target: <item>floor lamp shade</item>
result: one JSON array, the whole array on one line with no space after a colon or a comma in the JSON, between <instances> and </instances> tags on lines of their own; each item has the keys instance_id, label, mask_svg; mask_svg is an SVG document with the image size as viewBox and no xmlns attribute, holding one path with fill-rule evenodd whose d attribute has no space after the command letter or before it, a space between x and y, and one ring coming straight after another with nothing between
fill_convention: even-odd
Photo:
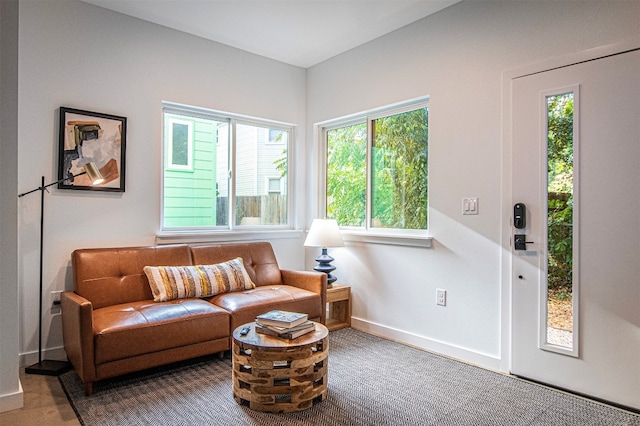
<instances>
[{"instance_id":1,"label":"floor lamp shade","mask_svg":"<svg viewBox=\"0 0 640 426\"><path fill-rule=\"evenodd\" d=\"M44 194L48 187L55 185L69 178L67 177L45 185L45 176L41 177L41 186L30 191L18 195L19 198L39 190L41 194L40 217L40 235L39 278L39 330L38 353L38 363L32 365L25 368L25 372L29 374L35 374L55 376L60 374L70 369L71 365L68 361L50 360L42 360L42 323L43 301L43 252L44 230ZM73 176L74 177L87 174L91 180L93 186L105 182L99 170L92 161L84 165L84 171Z\"/></svg>"},{"instance_id":2,"label":"floor lamp shade","mask_svg":"<svg viewBox=\"0 0 640 426\"><path fill-rule=\"evenodd\" d=\"M93 162L88 162L83 166L86 173L89 177L91 181L92 185L98 185L104 182L104 179L99 170Z\"/></svg>"},{"instance_id":3,"label":"floor lamp shade","mask_svg":"<svg viewBox=\"0 0 640 426\"><path fill-rule=\"evenodd\" d=\"M306 239L303 245L311 247L321 247L322 251L321 255L315 259L319 263L313 270L326 273L329 286L338 279L330 273L337 269L330 263L335 259L327 254L327 247L342 247L344 244L337 222L332 219L314 219L310 228Z\"/></svg>"}]
</instances>

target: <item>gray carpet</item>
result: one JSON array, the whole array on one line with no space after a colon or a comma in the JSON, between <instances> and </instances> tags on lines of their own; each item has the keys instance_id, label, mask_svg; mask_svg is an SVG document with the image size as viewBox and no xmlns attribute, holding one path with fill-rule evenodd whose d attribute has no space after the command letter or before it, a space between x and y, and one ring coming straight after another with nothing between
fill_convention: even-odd
<instances>
[{"instance_id":1,"label":"gray carpet","mask_svg":"<svg viewBox=\"0 0 640 426\"><path fill-rule=\"evenodd\" d=\"M330 333L328 398L303 412L284 414L258 413L236 403L232 395L231 359L208 358L96 383L92 397L84 397L82 384L73 370L60 376L60 380L81 422L87 425L377 425L640 425L640 416L595 402L398 344L351 329L344 329Z\"/></svg>"}]
</instances>

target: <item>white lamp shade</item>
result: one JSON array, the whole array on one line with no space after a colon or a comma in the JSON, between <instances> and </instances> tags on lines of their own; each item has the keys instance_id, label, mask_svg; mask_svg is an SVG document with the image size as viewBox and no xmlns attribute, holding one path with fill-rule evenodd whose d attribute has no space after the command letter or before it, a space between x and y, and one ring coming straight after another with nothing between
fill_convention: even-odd
<instances>
[{"instance_id":1,"label":"white lamp shade","mask_svg":"<svg viewBox=\"0 0 640 426\"><path fill-rule=\"evenodd\" d=\"M318 247L340 247L345 246L336 220L330 219L314 219L310 228L306 239L303 246Z\"/></svg>"}]
</instances>

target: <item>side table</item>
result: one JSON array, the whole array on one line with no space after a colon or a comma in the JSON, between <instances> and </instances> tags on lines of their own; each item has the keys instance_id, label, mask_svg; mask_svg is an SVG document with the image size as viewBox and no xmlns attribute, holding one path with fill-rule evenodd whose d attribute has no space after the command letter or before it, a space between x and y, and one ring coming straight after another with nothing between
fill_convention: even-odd
<instances>
[{"instance_id":1,"label":"side table","mask_svg":"<svg viewBox=\"0 0 640 426\"><path fill-rule=\"evenodd\" d=\"M351 324L351 287L349 286L334 283L332 286L327 288L327 295L328 313L326 321L327 328L331 331L350 326Z\"/></svg>"}]
</instances>

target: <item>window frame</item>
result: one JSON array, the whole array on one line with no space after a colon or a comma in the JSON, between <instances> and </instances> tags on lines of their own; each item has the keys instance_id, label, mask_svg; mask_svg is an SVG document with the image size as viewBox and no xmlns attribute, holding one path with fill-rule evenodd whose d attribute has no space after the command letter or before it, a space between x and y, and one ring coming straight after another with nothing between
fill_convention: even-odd
<instances>
[{"instance_id":1,"label":"window frame","mask_svg":"<svg viewBox=\"0 0 640 426\"><path fill-rule=\"evenodd\" d=\"M156 237L158 243L194 242L205 241L228 241L228 234L233 234L235 239L254 239L266 233L270 234L272 238L296 238L300 231L294 231L293 209L294 203L292 191L287 191L287 223L280 225L236 225L236 161L237 157L236 148L236 125L240 124L279 130L288 133L287 142L279 143L287 148L287 171L283 185L290 188L293 181L291 172L295 169L293 163L295 142L297 133L294 124L236 114L170 102L162 101L161 116L164 130L166 114L204 119L229 123L228 170L228 223L223 226L213 226L175 227L165 226L165 169L170 169L164 159L169 157L165 152L169 147L165 140L165 135L163 130L161 147L163 160L160 173L161 189L160 229ZM169 120L176 120L172 116Z\"/></svg>"},{"instance_id":2,"label":"window frame","mask_svg":"<svg viewBox=\"0 0 640 426\"><path fill-rule=\"evenodd\" d=\"M429 108L429 96L424 96L406 101L377 108L315 124L319 155L318 166L319 173L318 178L319 187L318 202L318 217L326 217L327 207L327 158L328 152L327 133L332 130L359 124L366 124L367 139L366 144L366 187L365 226L340 226L341 233L346 241L350 241L418 247L432 247L432 238L430 234L430 214L427 215L427 229L411 229L371 227L372 203L372 148L373 144L372 135L372 124L374 120L423 108ZM430 211L429 203L426 210ZM427 158L428 165L431 159Z\"/></svg>"}]
</instances>

